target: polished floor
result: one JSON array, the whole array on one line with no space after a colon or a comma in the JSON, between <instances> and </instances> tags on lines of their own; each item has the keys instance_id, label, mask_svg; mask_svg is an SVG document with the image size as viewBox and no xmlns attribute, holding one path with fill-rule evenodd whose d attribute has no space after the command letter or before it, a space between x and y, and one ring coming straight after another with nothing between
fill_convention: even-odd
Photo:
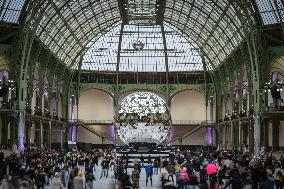
<instances>
[{"instance_id":1,"label":"polished floor","mask_svg":"<svg viewBox=\"0 0 284 189\"><path fill-rule=\"evenodd\" d=\"M99 166L100 167L96 167L96 171L94 173L96 179L93 183L93 188L96 189L100 188L101 189L116 189L115 184L114 173L110 169L108 178L104 177L103 176L100 180L101 171L101 167ZM148 182L148 185L146 187L146 178L145 169L143 169L141 170L140 179L140 188L143 189L161 189L161 183L160 179L161 179L160 171L158 175L153 175L152 180L153 178L153 183L152 187L149 180ZM132 169L128 169L129 176L130 174L131 176ZM46 186L45 189L52 189L52 187L50 186Z\"/></svg>"}]
</instances>

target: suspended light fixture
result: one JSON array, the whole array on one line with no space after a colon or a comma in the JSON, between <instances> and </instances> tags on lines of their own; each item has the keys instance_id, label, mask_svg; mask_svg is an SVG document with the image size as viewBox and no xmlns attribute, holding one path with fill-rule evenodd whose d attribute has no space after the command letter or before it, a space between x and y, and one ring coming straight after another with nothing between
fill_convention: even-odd
<instances>
[{"instance_id":1,"label":"suspended light fixture","mask_svg":"<svg viewBox=\"0 0 284 189\"><path fill-rule=\"evenodd\" d=\"M134 49L134 50L139 51L143 50L145 45L145 43L141 40L139 38L139 24L138 26L138 38L137 39L133 41L132 45Z\"/></svg>"},{"instance_id":2,"label":"suspended light fixture","mask_svg":"<svg viewBox=\"0 0 284 189\"><path fill-rule=\"evenodd\" d=\"M126 144L130 142L148 142L150 141L159 144L166 140L169 130L171 126L171 119L169 110L164 100L156 95L152 93L148 92L136 92L124 98L118 108L117 107L115 118L116 130L122 141Z\"/></svg>"},{"instance_id":3,"label":"suspended light fixture","mask_svg":"<svg viewBox=\"0 0 284 189\"><path fill-rule=\"evenodd\" d=\"M136 39L133 43L132 45L134 49L134 50L139 51L143 50L145 45L144 42L139 39Z\"/></svg>"}]
</instances>

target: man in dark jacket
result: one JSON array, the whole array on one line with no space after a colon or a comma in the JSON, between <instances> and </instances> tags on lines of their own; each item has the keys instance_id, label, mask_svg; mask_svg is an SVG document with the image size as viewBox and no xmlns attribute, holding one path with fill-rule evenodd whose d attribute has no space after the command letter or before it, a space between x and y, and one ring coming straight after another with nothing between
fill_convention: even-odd
<instances>
[{"instance_id":1,"label":"man in dark jacket","mask_svg":"<svg viewBox=\"0 0 284 189\"><path fill-rule=\"evenodd\" d=\"M101 163L102 170L100 178L102 178L102 176L106 176L107 179L108 176L109 162L105 157Z\"/></svg>"},{"instance_id":2,"label":"man in dark jacket","mask_svg":"<svg viewBox=\"0 0 284 189\"><path fill-rule=\"evenodd\" d=\"M7 171L7 166L5 160L4 162L4 158L1 162L0 160L0 179L1 181L4 177Z\"/></svg>"},{"instance_id":3,"label":"man in dark jacket","mask_svg":"<svg viewBox=\"0 0 284 189\"><path fill-rule=\"evenodd\" d=\"M231 183L232 189L239 189L243 188L242 185L242 183L240 175L236 172L236 174L235 172L232 176Z\"/></svg>"}]
</instances>

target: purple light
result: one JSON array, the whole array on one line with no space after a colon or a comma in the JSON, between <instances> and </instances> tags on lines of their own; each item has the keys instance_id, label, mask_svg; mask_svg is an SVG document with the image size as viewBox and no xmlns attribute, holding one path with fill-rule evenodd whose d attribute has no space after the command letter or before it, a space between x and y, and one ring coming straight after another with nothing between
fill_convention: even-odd
<instances>
[{"instance_id":1,"label":"purple light","mask_svg":"<svg viewBox=\"0 0 284 189\"><path fill-rule=\"evenodd\" d=\"M18 142L18 147L20 152L24 151L24 142L25 128L24 117L23 112L20 112L19 119L19 124L18 133L19 137Z\"/></svg>"},{"instance_id":2,"label":"purple light","mask_svg":"<svg viewBox=\"0 0 284 189\"><path fill-rule=\"evenodd\" d=\"M71 141L74 141L72 142L76 141L77 135L77 130L76 126L71 126L69 130L71 138Z\"/></svg>"},{"instance_id":3,"label":"purple light","mask_svg":"<svg viewBox=\"0 0 284 189\"><path fill-rule=\"evenodd\" d=\"M3 76L5 79L6 80L10 79L9 78L9 72L6 70L3 71Z\"/></svg>"},{"instance_id":4,"label":"purple light","mask_svg":"<svg viewBox=\"0 0 284 189\"><path fill-rule=\"evenodd\" d=\"M173 139L173 127L170 127L169 131L167 132L169 132L168 137L168 141L172 141Z\"/></svg>"},{"instance_id":5,"label":"purple light","mask_svg":"<svg viewBox=\"0 0 284 189\"><path fill-rule=\"evenodd\" d=\"M112 135L114 139L115 141L116 139L116 130L114 125L112 125Z\"/></svg>"},{"instance_id":6,"label":"purple light","mask_svg":"<svg viewBox=\"0 0 284 189\"><path fill-rule=\"evenodd\" d=\"M206 130L207 134L207 145L212 146L213 144L213 129L210 127L209 126Z\"/></svg>"}]
</instances>

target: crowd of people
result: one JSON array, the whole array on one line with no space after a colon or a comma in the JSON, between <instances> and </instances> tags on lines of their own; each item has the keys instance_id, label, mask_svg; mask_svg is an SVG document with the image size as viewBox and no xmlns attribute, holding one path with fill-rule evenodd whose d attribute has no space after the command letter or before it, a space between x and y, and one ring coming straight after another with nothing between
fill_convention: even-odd
<instances>
[{"instance_id":1,"label":"crowd of people","mask_svg":"<svg viewBox=\"0 0 284 189\"><path fill-rule=\"evenodd\" d=\"M153 175L161 174L161 187L164 189L170 189L174 188L181 189L189 188L212 189L250 189L284 189L284 157L277 158L269 154L259 157L254 157L247 153L242 154L238 151L233 151L201 150L197 152L177 149L173 151L166 157L151 158L151 154L147 157L142 156L133 160L133 165L129 166L129 159L127 155L117 156L113 149L95 149L87 152L75 151L37 150L36 149L28 150L22 153L14 153L6 157L2 151L0 151L0 189L41 188L45 188L47 184L53 189L84 189L95 188L96 180L109 177L110 173L114 175L114 180L116 188L131 188L138 189L141 185L141 171L145 172L146 186L153 186ZM99 165L101 172L99 178L96 178L94 173Z\"/></svg>"},{"instance_id":2,"label":"crowd of people","mask_svg":"<svg viewBox=\"0 0 284 189\"><path fill-rule=\"evenodd\" d=\"M6 189L33 188L43 188L47 185L50 185L52 189L61 189L65 188L72 189L93 188L92 184L95 178L93 174L94 171L99 162L99 158L107 154L109 158L111 155L111 151L94 150L86 153L83 152L71 151L66 152L53 150L39 150L33 149L31 150L27 150L22 153L14 153L4 158L4 153L0 150L0 188ZM85 178L85 186L83 180L83 175ZM84 170L84 175L82 174Z\"/></svg>"},{"instance_id":3,"label":"crowd of people","mask_svg":"<svg viewBox=\"0 0 284 189\"><path fill-rule=\"evenodd\" d=\"M173 182L173 174L177 180L175 186L179 189L187 188L189 185L196 186L201 189L207 188L214 189L243 189L241 188L250 189L284 189L284 180L283 173L284 159L282 155L280 158L273 157L272 154L259 157L252 156L248 153L241 154L239 151L220 151L212 150L200 151L199 153L195 153L188 150L178 151L170 155L169 161L165 160L163 163L163 167L165 167L165 172L162 173L164 189L168 182Z\"/></svg>"}]
</instances>

